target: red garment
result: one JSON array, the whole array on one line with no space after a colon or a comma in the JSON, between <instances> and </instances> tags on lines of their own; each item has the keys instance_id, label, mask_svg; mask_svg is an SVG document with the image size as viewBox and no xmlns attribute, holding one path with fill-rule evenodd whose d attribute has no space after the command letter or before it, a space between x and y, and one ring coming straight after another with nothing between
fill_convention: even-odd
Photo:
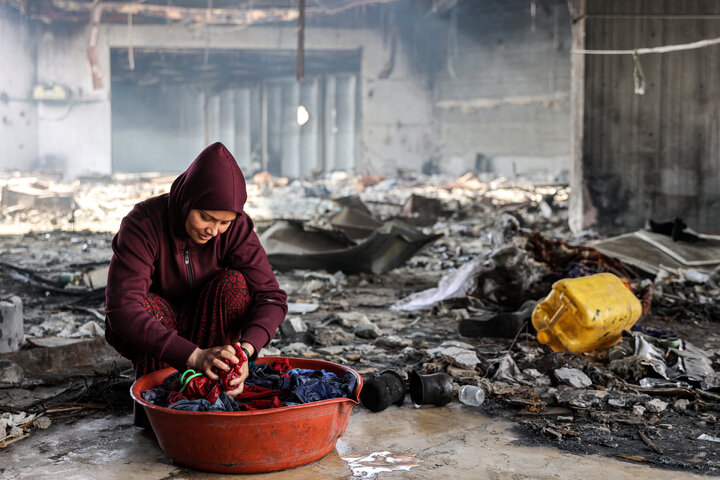
<instances>
[{"instance_id":1,"label":"red garment","mask_svg":"<svg viewBox=\"0 0 720 480\"><path fill-rule=\"evenodd\" d=\"M233 346L240 363L232 364L228 359L221 359L225 364L231 367L228 371L221 370L216 367L212 367L212 372L219 376L219 380L212 380L208 377L204 375L192 378L188 383L183 393L188 399L193 400L200 398L204 398L211 403L215 403L221 391L227 391L236 387L230 385L231 381L239 377L242 365L246 363L247 359L243 352L239 343L235 343Z\"/></svg>"},{"instance_id":2,"label":"red garment","mask_svg":"<svg viewBox=\"0 0 720 480\"><path fill-rule=\"evenodd\" d=\"M240 401L248 401L261 399L265 399L278 396L282 394L282 390L274 390L266 388L261 386L253 385L245 385L244 391L234 398Z\"/></svg>"},{"instance_id":3,"label":"red garment","mask_svg":"<svg viewBox=\"0 0 720 480\"><path fill-rule=\"evenodd\" d=\"M291 366L288 358L283 358L275 361L271 366L272 369L279 372L284 372L292 368Z\"/></svg>"},{"instance_id":4,"label":"red garment","mask_svg":"<svg viewBox=\"0 0 720 480\"><path fill-rule=\"evenodd\" d=\"M239 407L244 410L249 410L247 411L256 410L274 408L278 408L283 407L283 403L276 395L270 399L260 399L251 401L248 403L239 404Z\"/></svg>"},{"instance_id":5,"label":"red garment","mask_svg":"<svg viewBox=\"0 0 720 480\"><path fill-rule=\"evenodd\" d=\"M114 254L110 264L106 292L106 340L124 356L133 359L139 352L156 357L179 370L186 369L187 360L196 347L194 343L164 325L144 308L143 302L149 293L158 294L180 309L193 292L228 267L243 273L253 298L253 306L243 326L239 339L251 343L257 352L270 341L287 311L287 294L280 289L269 265L266 254L253 230L253 222L242 210L247 197L243 175L234 158L222 144L215 143L204 150L182 175L174 181L169 194L157 196L140 203L125 217L112 243ZM227 231L202 245L196 245L189 240L184 228L185 221L191 209L235 211L239 214Z\"/></svg>"},{"instance_id":6,"label":"red garment","mask_svg":"<svg viewBox=\"0 0 720 480\"><path fill-rule=\"evenodd\" d=\"M187 398L186 396L179 392L170 392L167 398L167 403L168 405L172 405L177 402L181 400L186 400Z\"/></svg>"}]
</instances>

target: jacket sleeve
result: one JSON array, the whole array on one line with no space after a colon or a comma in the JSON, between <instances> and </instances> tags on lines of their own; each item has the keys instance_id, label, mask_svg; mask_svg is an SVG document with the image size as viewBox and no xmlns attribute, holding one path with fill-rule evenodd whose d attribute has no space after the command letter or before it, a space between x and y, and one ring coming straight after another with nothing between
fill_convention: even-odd
<instances>
[{"instance_id":1,"label":"jacket sleeve","mask_svg":"<svg viewBox=\"0 0 720 480\"><path fill-rule=\"evenodd\" d=\"M112 242L113 256L110 263L106 291L106 340L122 354L131 358L140 353L153 356L179 370L184 370L189 357L196 347L193 343L181 337L177 331L166 327L156 318L147 312L143 304L149 292L155 259L159 251L160 234L153 225L153 223L137 206L122 222L119 230Z\"/></svg>"},{"instance_id":2,"label":"jacket sleeve","mask_svg":"<svg viewBox=\"0 0 720 480\"><path fill-rule=\"evenodd\" d=\"M244 212L236 221L228 239L229 244L227 261L230 267L239 271L243 274L253 297L253 306L242 331L240 341L246 341L252 344L257 352L269 343L287 313L287 293L280 289L276 278L270 266L266 253L254 231L254 226L252 221Z\"/></svg>"}]
</instances>

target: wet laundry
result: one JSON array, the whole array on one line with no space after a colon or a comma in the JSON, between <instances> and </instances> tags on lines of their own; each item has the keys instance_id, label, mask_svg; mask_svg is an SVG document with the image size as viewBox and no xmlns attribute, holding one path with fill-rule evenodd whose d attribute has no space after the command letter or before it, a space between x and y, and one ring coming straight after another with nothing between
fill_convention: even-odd
<instances>
[{"instance_id":1,"label":"wet laundry","mask_svg":"<svg viewBox=\"0 0 720 480\"><path fill-rule=\"evenodd\" d=\"M222 391L218 391L217 395L197 395L192 392L185 394L178 392L181 375L176 372L167 377L163 384L142 392L143 399L158 406L188 411L213 411L217 412L257 410L302 404L335 398L347 398L352 396L356 386L355 376L348 372L342 379L333 373L323 370L291 369L285 358L270 364L250 364L250 372L243 391L233 399ZM219 388L216 383L211 389L210 393ZM187 383L192 383L196 378Z\"/></svg>"}]
</instances>

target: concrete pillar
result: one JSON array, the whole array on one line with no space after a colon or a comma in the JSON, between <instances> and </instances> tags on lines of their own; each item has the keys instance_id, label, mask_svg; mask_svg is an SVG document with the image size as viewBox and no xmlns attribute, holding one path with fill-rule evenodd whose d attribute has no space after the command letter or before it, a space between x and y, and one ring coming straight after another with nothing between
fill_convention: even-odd
<instances>
[{"instance_id":1,"label":"concrete pillar","mask_svg":"<svg viewBox=\"0 0 720 480\"><path fill-rule=\"evenodd\" d=\"M321 119L318 102L318 85L319 83L317 79L308 79L301 84L300 91L300 104L306 108L309 114L309 118L308 122L300 127L300 172L303 177L310 178L316 172L322 168L318 159L318 145Z\"/></svg>"},{"instance_id":2,"label":"concrete pillar","mask_svg":"<svg viewBox=\"0 0 720 480\"><path fill-rule=\"evenodd\" d=\"M267 144L268 158L267 169L273 175L283 175L282 168L282 137L283 133L282 128L282 85L278 82L274 82L267 85Z\"/></svg>"},{"instance_id":3,"label":"concrete pillar","mask_svg":"<svg viewBox=\"0 0 720 480\"><path fill-rule=\"evenodd\" d=\"M251 114L250 91L247 87L235 91L234 107L235 109L235 129L234 133L235 137L233 153L244 174L251 173L252 150L251 139Z\"/></svg>"},{"instance_id":4,"label":"concrete pillar","mask_svg":"<svg viewBox=\"0 0 720 480\"><path fill-rule=\"evenodd\" d=\"M355 169L355 147L356 117L356 76L352 75L342 75L337 77L336 89L337 123L335 165L336 169L351 171Z\"/></svg>"},{"instance_id":5,"label":"concrete pillar","mask_svg":"<svg viewBox=\"0 0 720 480\"><path fill-rule=\"evenodd\" d=\"M335 170L337 165L335 147L336 143L337 125L336 85L336 78L332 75L328 75L325 79L325 110L324 115L325 119L324 126L325 131L324 140L324 163L325 171L331 171Z\"/></svg>"},{"instance_id":6,"label":"concrete pillar","mask_svg":"<svg viewBox=\"0 0 720 480\"><path fill-rule=\"evenodd\" d=\"M19 350L23 340L23 310L21 298L14 295L6 300L0 301L0 353L4 353L13 352Z\"/></svg>"},{"instance_id":7,"label":"concrete pillar","mask_svg":"<svg viewBox=\"0 0 720 480\"><path fill-rule=\"evenodd\" d=\"M225 90L219 96L219 108L218 117L219 123L218 127L219 133L219 141L223 143L230 152L237 158L235 138L235 92L231 90Z\"/></svg>"},{"instance_id":8,"label":"concrete pillar","mask_svg":"<svg viewBox=\"0 0 720 480\"><path fill-rule=\"evenodd\" d=\"M300 128L297 122L297 108L299 104L299 86L297 82L292 81L283 83L282 106L282 175L296 178L301 177L299 148L300 144Z\"/></svg>"}]
</instances>

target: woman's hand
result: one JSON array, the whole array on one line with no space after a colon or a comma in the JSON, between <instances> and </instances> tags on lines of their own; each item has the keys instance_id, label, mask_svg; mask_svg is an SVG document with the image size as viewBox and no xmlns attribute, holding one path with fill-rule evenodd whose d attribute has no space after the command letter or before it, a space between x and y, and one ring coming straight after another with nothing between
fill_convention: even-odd
<instances>
[{"instance_id":1,"label":"woman's hand","mask_svg":"<svg viewBox=\"0 0 720 480\"><path fill-rule=\"evenodd\" d=\"M224 371L228 371L231 367L221 360L225 359L234 364L239 363L239 359L233 346L229 345L207 348L205 349L196 348L188 359L187 366L197 372L202 373L212 380L219 381L219 376L212 371L212 366ZM233 397L241 393L244 389L244 382L247 378L249 374L249 359L240 366L240 376L229 383L233 390L226 391L226 394ZM251 343L244 342L240 345L245 348L252 357L255 350Z\"/></svg>"},{"instance_id":2,"label":"woman's hand","mask_svg":"<svg viewBox=\"0 0 720 480\"><path fill-rule=\"evenodd\" d=\"M233 397L241 393L244 389L244 382L247 378L249 374L249 357L243 364L240 368L240 376L235 379L230 381L229 385L234 388L232 390L226 391L226 394ZM254 347L249 342L244 342L240 345L247 350L251 357L254 353Z\"/></svg>"},{"instance_id":3,"label":"woman's hand","mask_svg":"<svg viewBox=\"0 0 720 480\"><path fill-rule=\"evenodd\" d=\"M223 371L228 371L231 367L221 360L225 359L234 364L239 363L239 359L235 354L233 347L229 345L214 347L206 349L196 348L187 361L187 366L199 373L202 373L212 380L219 381L219 376L212 371L212 366Z\"/></svg>"}]
</instances>

